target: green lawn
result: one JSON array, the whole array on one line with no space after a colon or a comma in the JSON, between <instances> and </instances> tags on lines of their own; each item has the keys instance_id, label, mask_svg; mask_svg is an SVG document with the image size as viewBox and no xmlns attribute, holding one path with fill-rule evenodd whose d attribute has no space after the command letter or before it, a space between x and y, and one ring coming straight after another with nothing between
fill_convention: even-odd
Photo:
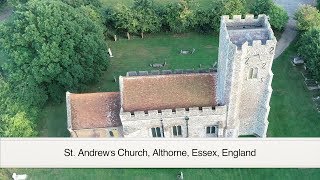
<instances>
[{"instance_id":1,"label":"green lawn","mask_svg":"<svg viewBox=\"0 0 320 180\"><path fill-rule=\"evenodd\" d=\"M298 68L293 67L291 63L289 62L296 53L294 47L290 46L278 59L276 59L273 65L273 70L274 76L272 86L273 92L270 104L271 108L269 116L269 120L268 137L320 137L320 113L317 112L311 98L311 93L307 89Z\"/></svg>"},{"instance_id":2,"label":"green lawn","mask_svg":"<svg viewBox=\"0 0 320 180\"><path fill-rule=\"evenodd\" d=\"M302 179L317 180L320 178L320 169L14 169L6 170L0 169L0 176L1 178L1 173L5 175L12 175L13 172L24 173L28 174L32 179L61 180L87 180L91 179L98 180L159 180L175 180L178 172L182 171L184 174L184 178L190 180L211 180L215 179L228 180L298 180ZM7 180L5 177L3 180Z\"/></svg>"}]
</instances>

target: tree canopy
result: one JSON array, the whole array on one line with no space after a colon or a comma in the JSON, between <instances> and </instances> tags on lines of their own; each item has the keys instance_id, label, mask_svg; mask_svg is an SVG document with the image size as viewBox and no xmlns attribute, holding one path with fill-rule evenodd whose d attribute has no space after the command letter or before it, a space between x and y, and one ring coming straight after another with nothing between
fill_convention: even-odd
<instances>
[{"instance_id":1,"label":"tree canopy","mask_svg":"<svg viewBox=\"0 0 320 180\"><path fill-rule=\"evenodd\" d=\"M281 7L277 5L272 5L268 12L269 17L270 19L270 23L272 27L278 30L283 30L283 29L288 21L289 19L287 12Z\"/></svg>"},{"instance_id":2,"label":"tree canopy","mask_svg":"<svg viewBox=\"0 0 320 180\"><path fill-rule=\"evenodd\" d=\"M182 32L186 31L188 29L193 27L195 23L195 11L191 8L194 6L193 1L189 0L182 0L178 2L173 2L168 4L165 9L164 21L170 29L170 31L179 33Z\"/></svg>"},{"instance_id":3,"label":"tree canopy","mask_svg":"<svg viewBox=\"0 0 320 180\"><path fill-rule=\"evenodd\" d=\"M299 54L303 57L307 64L307 66L318 81L320 81L320 28L318 27L316 28L312 28L304 33L303 34L300 38L298 42L298 50Z\"/></svg>"},{"instance_id":4,"label":"tree canopy","mask_svg":"<svg viewBox=\"0 0 320 180\"><path fill-rule=\"evenodd\" d=\"M82 8L75 8L60 1L52 1L46 0L42 1L36 0L31 0L23 6L18 6L14 14L13 20L2 26L0 33L1 36L0 41L3 47L8 54L11 60L3 67L8 73L9 81L20 85L22 89L28 89L31 85L32 89L40 89L39 92L44 93L54 100L60 97L59 92L63 93L67 90L77 90L85 84L96 80L107 67L107 47L104 40L103 29L97 23L87 16L83 16L84 12Z\"/></svg>"},{"instance_id":5,"label":"tree canopy","mask_svg":"<svg viewBox=\"0 0 320 180\"><path fill-rule=\"evenodd\" d=\"M300 8L295 14L295 18L297 21L297 29L301 31L304 31L312 29L314 27L320 26L320 15L319 10L312 6L308 5L304 5L300 7Z\"/></svg>"}]
</instances>

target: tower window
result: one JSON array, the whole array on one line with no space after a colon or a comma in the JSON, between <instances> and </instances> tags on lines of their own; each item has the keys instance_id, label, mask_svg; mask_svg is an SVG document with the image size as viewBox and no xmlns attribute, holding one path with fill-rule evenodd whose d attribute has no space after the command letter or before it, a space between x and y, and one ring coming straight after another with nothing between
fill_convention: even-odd
<instances>
[{"instance_id":1,"label":"tower window","mask_svg":"<svg viewBox=\"0 0 320 180\"><path fill-rule=\"evenodd\" d=\"M162 137L161 128L159 127L154 127L156 128L151 128L152 136L153 137Z\"/></svg>"},{"instance_id":2,"label":"tower window","mask_svg":"<svg viewBox=\"0 0 320 180\"><path fill-rule=\"evenodd\" d=\"M258 76L258 68L256 67L252 68L250 68L249 73L249 77L247 78L252 79L256 79Z\"/></svg>"},{"instance_id":3,"label":"tower window","mask_svg":"<svg viewBox=\"0 0 320 180\"><path fill-rule=\"evenodd\" d=\"M209 135L216 134L217 130L217 126L209 126L207 127L206 128L206 134Z\"/></svg>"},{"instance_id":4,"label":"tower window","mask_svg":"<svg viewBox=\"0 0 320 180\"><path fill-rule=\"evenodd\" d=\"M176 137L182 136L182 129L180 125L178 126L173 126L173 136Z\"/></svg>"}]
</instances>

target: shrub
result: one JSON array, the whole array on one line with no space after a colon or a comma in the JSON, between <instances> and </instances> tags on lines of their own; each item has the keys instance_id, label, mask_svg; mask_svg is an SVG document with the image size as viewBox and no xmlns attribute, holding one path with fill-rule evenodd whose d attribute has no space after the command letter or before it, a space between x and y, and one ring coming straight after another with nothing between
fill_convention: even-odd
<instances>
[{"instance_id":1,"label":"shrub","mask_svg":"<svg viewBox=\"0 0 320 180\"><path fill-rule=\"evenodd\" d=\"M274 5L269 9L268 13L270 20L270 22L271 26L277 30L282 31L288 21L289 18L287 13L283 8L278 6L279 5Z\"/></svg>"},{"instance_id":2,"label":"shrub","mask_svg":"<svg viewBox=\"0 0 320 180\"><path fill-rule=\"evenodd\" d=\"M319 12L315 7L308 5L304 5L300 7L300 8L295 14L295 18L297 21L297 29L300 31L306 31L311 29L314 27L320 26L320 16Z\"/></svg>"},{"instance_id":3,"label":"shrub","mask_svg":"<svg viewBox=\"0 0 320 180\"><path fill-rule=\"evenodd\" d=\"M298 51L299 55L303 57L307 64L307 66L318 81L320 80L320 29L319 27L317 28L312 28L304 33L303 34L300 38L298 42Z\"/></svg>"}]
</instances>

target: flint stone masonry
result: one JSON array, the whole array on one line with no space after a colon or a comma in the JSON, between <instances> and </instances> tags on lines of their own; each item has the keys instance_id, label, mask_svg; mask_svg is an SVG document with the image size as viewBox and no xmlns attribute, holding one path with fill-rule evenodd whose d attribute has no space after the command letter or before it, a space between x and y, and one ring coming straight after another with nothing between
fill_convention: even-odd
<instances>
[{"instance_id":1,"label":"flint stone masonry","mask_svg":"<svg viewBox=\"0 0 320 180\"><path fill-rule=\"evenodd\" d=\"M252 15L247 15L244 20L239 16L235 16L231 19L227 16L223 16L221 22L219 48L218 71L217 98L220 105L228 105L228 110L227 119L228 125L227 129L238 129L237 132L241 135L255 134L261 137L265 137L268 125L269 103L272 91L271 84L273 75L271 68L275 51L276 41L269 23L268 22L268 17L260 14L256 20ZM255 76L253 74L253 68L257 72Z\"/></svg>"}]
</instances>

